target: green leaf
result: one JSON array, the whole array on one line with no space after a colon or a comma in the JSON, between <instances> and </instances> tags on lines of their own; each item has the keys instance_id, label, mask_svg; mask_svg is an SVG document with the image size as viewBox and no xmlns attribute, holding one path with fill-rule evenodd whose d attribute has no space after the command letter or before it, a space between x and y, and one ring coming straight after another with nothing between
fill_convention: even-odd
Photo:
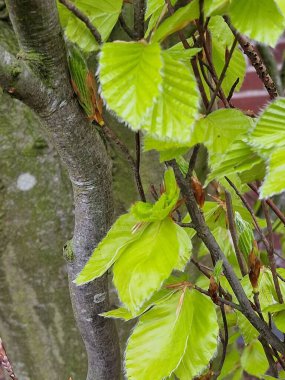
<instances>
[{"instance_id":1,"label":"green leaf","mask_svg":"<svg viewBox=\"0 0 285 380\"><path fill-rule=\"evenodd\" d=\"M240 250L246 259L247 262L249 255L253 248L254 240L254 236L252 228L252 225L244 220L238 212L235 212L235 221L237 229L238 235L238 245Z\"/></svg>"},{"instance_id":2,"label":"green leaf","mask_svg":"<svg viewBox=\"0 0 285 380\"><path fill-rule=\"evenodd\" d=\"M190 328L186 351L179 366L175 371L175 373L180 380L188 380L200 374L206 367L217 351L218 340L217 339L219 331L215 307L212 301L197 291L191 291L191 305L194 309L192 323Z\"/></svg>"},{"instance_id":3,"label":"green leaf","mask_svg":"<svg viewBox=\"0 0 285 380\"><path fill-rule=\"evenodd\" d=\"M282 33L284 28L284 19L279 9L274 0L232 0L229 12L230 17L233 24L241 33L247 35L251 38L263 43L274 46Z\"/></svg>"},{"instance_id":4,"label":"green leaf","mask_svg":"<svg viewBox=\"0 0 285 380\"><path fill-rule=\"evenodd\" d=\"M159 94L159 90L162 80L160 73L162 67L161 50L159 44L147 44L144 42L124 42L119 41L111 43L105 43L102 48L102 51L99 63L99 74L102 92L102 95L110 109L116 112L118 116L128 123L133 130L138 130L142 123L146 113L152 106L155 99Z\"/></svg>"},{"instance_id":5,"label":"green leaf","mask_svg":"<svg viewBox=\"0 0 285 380\"><path fill-rule=\"evenodd\" d=\"M243 337L246 344L250 344L254 339L258 338L259 334L259 333L252 325L245 316L241 313L237 311L237 324Z\"/></svg>"},{"instance_id":6,"label":"green leaf","mask_svg":"<svg viewBox=\"0 0 285 380\"><path fill-rule=\"evenodd\" d=\"M138 230L134 233L131 231L138 221L130 214L124 214L118 218L109 231L106 236L95 249L91 257L83 269L79 274L74 282L79 285L89 282L103 275L121 255L124 247L132 241L139 238L143 229Z\"/></svg>"},{"instance_id":7,"label":"green leaf","mask_svg":"<svg viewBox=\"0 0 285 380\"><path fill-rule=\"evenodd\" d=\"M69 69L71 77L73 87L78 97L80 104L88 117L92 117L94 114L94 106L95 108L94 99L94 95L96 98L96 93L93 92L96 91L96 85L94 76L91 73L89 69L86 61L83 55L80 50L74 45L68 46L68 59Z\"/></svg>"},{"instance_id":8,"label":"green leaf","mask_svg":"<svg viewBox=\"0 0 285 380\"><path fill-rule=\"evenodd\" d=\"M193 139L197 142L203 143L208 149L210 154L223 154L230 148L231 144L249 131L252 126L250 118L244 115L241 111L234 109L220 109L203 118L199 119L195 126ZM220 159L220 156L216 156L210 160L215 164L215 160Z\"/></svg>"},{"instance_id":9,"label":"green leaf","mask_svg":"<svg viewBox=\"0 0 285 380\"><path fill-rule=\"evenodd\" d=\"M223 14L225 14L229 6L230 2L229 0L205 0L204 5L204 12L208 17L211 16Z\"/></svg>"},{"instance_id":10,"label":"green leaf","mask_svg":"<svg viewBox=\"0 0 285 380\"><path fill-rule=\"evenodd\" d=\"M170 160L184 154L189 150L189 146L186 144L182 144L171 140L163 141L156 139L148 134L144 136L144 151L157 150L160 154L160 162L164 162L165 161Z\"/></svg>"},{"instance_id":11,"label":"green leaf","mask_svg":"<svg viewBox=\"0 0 285 380\"><path fill-rule=\"evenodd\" d=\"M227 354L225 360L220 376L219 375L218 380L221 380L225 378L239 367L240 359L240 354L236 348L237 347L233 347L230 351L228 350L227 349ZM242 377L238 378L240 380L241 378Z\"/></svg>"},{"instance_id":12,"label":"green leaf","mask_svg":"<svg viewBox=\"0 0 285 380\"><path fill-rule=\"evenodd\" d=\"M215 308L212 302L203 295L194 290L184 289L173 294L170 298L151 309L141 317L129 341L126 354L126 366L128 378L137 380L154 379L162 379L171 375L173 371L181 380L185 380L185 370L184 365L187 366L187 380L200 372L205 368L214 354L217 348L218 326ZM139 362L136 358L140 358Z\"/></svg>"},{"instance_id":13,"label":"green leaf","mask_svg":"<svg viewBox=\"0 0 285 380\"><path fill-rule=\"evenodd\" d=\"M220 276L222 275L223 269L223 262L222 260L218 260L215 265L214 269L213 270L213 276L216 282L219 283Z\"/></svg>"},{"instance_id":14,"label":"green leaf","mask_svg":"<svg viewBox=\"0 0 285 380\"><path fill-rule=\"evenodd\" d=\"M267 312L274 313L273 316L273 320L276 326L280 331L285 332L285 304L275 304L268 306L263 309L263 312Z\"/></svg>"},{"instance_id":15,"label":"green leaf","mask_svg":"<svg viewBox=\"0 0 285 380\"><path fill-rule=\"evenodd\" d=\"M125 362L127 375L129 379L143 380L150 379L162 379L170 375L177 367L185 351L191 326L194 308L191 302L192 298L188 289L185 293L179 292L174 293L171 298L153 308L142 316L139 322L136 326L128 342L126 353L126 360Z\"/></svg>"},{"instance_id":16,"label":"green leaf","mask_svg":"<svg viewBox=\"0 0 285 380\"><path fill-rule=\"evenodd\" d=\"M123 307L118 308L101 314L100 315L106 317L104 318L109 318L122 319L126 321L136 318L147 311L149 309L153 306L161 303L166 301L167 299L171 297L175 290L171 291L168 290L170 289L161 289L152 296L150 300L149 300L145 303L143 305L137 312L133 314L127 309Z\"/></svg>"},{"instance_id":17,"label":"green leaf","mask_svg":"<svg viewBox=\"0 0 285 380\"><path fill-rule=\"evenodd\" d=\"M176 269L180 271L183 271L190 258L190 256L192 249L192 242L184 228L183 228L178 225L176 225L177 233L177 237L179 244L179 259L178 263L175 268Z\"/></svg>"},{"instance_id":18,"label":"green leaf","mask_svg":"<svg viewBox=\"0 0 285 380\"><path fill-rule=\"evenodd\" d=\"M179 261L179 257L180 249L177 237L177 229L175 223L169 218L148 224L139 239L127 246L117 262L114 264L113 271L114 276L113 280L118 292L120 299L133 314L142 306L142 304L151 297L153 293L159 289L164 281L169 277L173 269Z\"/></svg>"},{"instance_id":19,"label":"green leaf","mask_svg":"<svg viewBox=\"0 0 285 380\"><path fill-rule=\"evenodd\" d=\"M192 128L195 122L198 113L199 95L194 76L189 68L182 63L174 59L165 50L163 53L162 89L161 93L150 112L149 112L142 125L142 128L155 137L164 140L170 139L179 142L191 145L190 137Z\"/></svg>"},{"instance_id":20,"label":"green leaf","mask_svg":"<svg viewBox=\"0 0 285 380\"><path fill-rule=\"evenodd\" d=\"M92 23L98 30L101 35L103 41L107 40L111 32L117 21L121 11L123 0L118 0L95 2L92 0L77 0L74 5L79 9L89 18ZM75 43L83 50L90 52L98 49L98 45L94 37L85 24L70 12L68 21L65 32L68 39Z\"/></svg>"},{"instance_id":21,"label":"green leaf","mask_svg":"<svg viewBox=\"0 0 285 380\"><path fill-rule=\"evenodd\" d=\"M241 140L236 140L230 147L220 160L215 160L211 167L211 171L208 176L204 186L206 186L214 179L218 180L226 176L236 173L240 174L248 171L258 164L263 164L263 159L255 153L252 147L251 147L245 142ZM263 172L259 173L260 172L255 171L256 174L261 180Z\"/></svg>"},{"instance_id":22,"label":"green leaf","mask_svg":"<svg viewBox=\"0 0 285 380\"><path fill-rule=\"evenodd\" d=\"M224 68L226 60L226 56L225 52L230 50L234 41L234 37L223 18L219 16L215 16L217 17L212 17L209 23L209 28L211 32L212 36L212 50L213 62L218 76L220 76ZM246 72L246 61L244 56L242 52L236 47L233 54L224 79L222 84L222 88L227 96L230 92L234 83L239 79L239 83L235 86L235 92L240 90L244 80Z\"/></svg>"},{"instance_id":23,"label":"green leaf","mask_svg":"<svg viewBox=\"0 0 285 380\"><path fill-rule=\"evenodd\" d=\"M245 348L242 353L241 358L241 364L243 369L248 373L254 376L258 376L258 377L264 374L268 368L268 362L262 346L260 342L258 340L254 340L247 346Z\"/></svg>"},{"instance_id":24,"label":"green leaf","mask_svg":"<svg viewBox=\"0 0 285 380\"><path fill-rule=\"evenodd\" d=\"M170 56L174 59L178 60L182 62L190 64L190 60L201 51L201 48L195 48L185 49L182 43L183 42L180 42L168 49L167 50L168 56Z\"/></svg>"},{"instance_id":25,"label":"green leaf","mask_svg":"<svg viewBox=\"0 0 285 380\"><path fill-rule=\"evenodd\" d=\"M180 30L186 26L192 21L199 18L199 0L193 0L191 3L179 9L172 15L165 20L161 24L153 34L151 39L153 42L157 42L161 41L167 37L175 32Z\"/></svg>"},{"instance_id":26,"label":"green leaf","mask_svg":"<svg viewBox=\"0 0 285 380\"><path fill-rule=\"evenodd\" d=\"M267 166L267 173L263 184L260 190L260 198L267 198L276 194L283 192L285 189L285 179L284 175L285 169L285 147L278 149L273 151L272 155L270 156L268 165Z\"/></svg>"},{"instance_id":27,"label":"green leaf","mask_svg":"<svg viewBox=\"0 0 285 380\"><path fill-rule=\"evenodd\" d=\"M268 149L273 148L285 147L285 98L278 98L277 100L269 104L265 109L257 121L256 126L252 133L250 137L250 143L255 147L262 151L260 153L264 153L267 158L268 154Z\"/></svg>"},{"instance_id":28,"label":"green leaf","mask_svg":"<svg viewBox=\"0 0 285 380\"><path fill-rule=\"evenodd\" d=\"M134 204L131 209L131 213L140 221L145 222L150 222L165 219L169 215L176 205L179 198L180 192L178 185L177 185L173 169L170 168L165 171L164 178L164 184L165 190L156 203L154 204L139 201Z\"/></svg>"},{"instance_id":29,"label":"green leaf","mask_svg":"<svg viewBox=\"0 0 285 380\"><path fill-rule=\"evenodd\" d=\"M279 7L283 15L284 17L285 15L285 4L284 0L275 0L275 1Z\"/></svg>"}]
</instances>

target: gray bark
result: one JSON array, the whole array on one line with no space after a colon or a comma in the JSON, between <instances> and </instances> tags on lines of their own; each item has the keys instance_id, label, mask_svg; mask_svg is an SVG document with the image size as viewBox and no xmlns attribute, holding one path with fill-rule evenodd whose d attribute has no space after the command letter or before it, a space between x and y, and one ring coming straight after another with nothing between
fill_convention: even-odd
<instances>
[{"instance_id":1,"label":"gray bark","mask_svg":"<svg viewBox=\"0 0 285 380\"><path fill-rule=\"evenodd\" d=\"M12 60L6 51L2 52L2 61L0 77L2 86L7 90L13 88L13 94L18 96L35 111L48 134L50 140L57 150L68 171L73 187L75 207L75 226L73 238L75 257L74 261L68 264L68 270L71 298L77 323L85 344L88 358L88 372L87 379L120 379L120 357L117 333L113 322L97 315L101 312L109 309L107 275L89 284L81 287L74 286L72 281L85 264L94 248L106 233L113 220L113 206L111 184L111 162L104 145L95 129L91 127L73 95L69 80L65 51L55 1L18 0L7 2L10 18L26 63L21 63L18 75L11 75L11 66ZM23 89L24 84L38 95L34 103Z\"/></svg>"}]
</instances>

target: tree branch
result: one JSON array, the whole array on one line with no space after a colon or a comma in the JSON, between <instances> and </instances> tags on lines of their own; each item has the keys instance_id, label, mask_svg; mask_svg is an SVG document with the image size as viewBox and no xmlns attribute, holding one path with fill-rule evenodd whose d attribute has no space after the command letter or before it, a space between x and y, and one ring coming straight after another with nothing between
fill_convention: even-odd
<instances>
[{"instance_id":1,"label":"tree branch","mask_svg":"<svg viewBox=\"0 0 285 380\"><path fill-rule=\"evenodd\" d=\"M44 79L55 88L59 89L69 75L64 42L62 36L61 28L59 22L58 13L55 0L50 1L28 0L7 0L6 2L10 17L21 51L22 59L26 61L28 65Z\"/></svg>"},{"instance_id":2,"label":"tree branch","mask_svg":"<svg viewBox=\"0 0 285 380\"><path fill-rule=\"evenodd\" d=\"M60 0L58 1L62 4L70 11L79 19L83 22L90 31L99 45L102 43L102 38L99 32L95 26L94 26L90 20L87 15L86 15L71 2L68 0Z\"/></svg>"},{"instance_id":3,"label":"tree branch","mask_svg":"<svg viewBox=\"0 0 285 380\"><path fill-rule=\"evenodd\" d=\"M9 93L16 98L23 101L29 106L35 106L39 109L44 107L48 97L48 92L42 82L27 65L2 47L0 45L0 83L3 90Z\"/></svg>"},{"instance_id":4,"label":"tree branch","mask_svg":"<svg viewBox=\"0 0 285 380\"><path fill-rule=\"evenodd\" d=\"M113 221L113 210L111 161L107 154L105 147L96 129L91 127L89 122L74 96L70 83L65 47L58 18L58 14L55 0L7 0L8 6L13 26L20 45L23 50L25 58L28 57L28 64L45 83L48 88L47 95L43 93L36 94L40 99L39 103L31 101L29 105L39 117L68 172L73 186L75 207L75 226L73 240L74 260L67 264L70 291L75 317L86 348L88 359L88 371L87 380L99 379L106 380L112 379L116 380L120 379L120 356L118 340L114 322L97 315L109 309L108 280L106 275L86 285L79 287L73 284L73 280L85 265L95 247L105 235ZM31 55L36 58L34 62L30 60Z\"/></svg>"},{"instance_id":5,"label":"tree branch","mask_svg":"<svg viewBox=\"0 0 285 380\"><path fill-rule=\"evenodd\" d=\"M269 74L266 67L258 54L255 49L247 38L239 34L238 32L230 22L229 18L226 15L224 18L229 27L234 35L237 39L245 54L246 54L259 77L263 83L271 99L275 99L278 95L278 92L275 84L273 80Z\"/></svg>"},{"instance_id":6,"label":"tree branch","mask_svg":"<svg viewBox=\"0 0 285 380\"><path fill-rule=\"evenodd\" d=\"M271 331L264 321L263 321L257 316L250 303L239 281L230 264L217 243L211 232L206 224L202 214L195 200L195 197L193 191L186 182L175 161L174 160L167 162L174 170L178 184L185 199L186 206L198 235L212 254L216 261L222 260L223 262L224 273L232 288L237 298L242 309L242 311L245 316L250 322L265 338L269 344L270 344L280 352L284 354L285 352L285 344L278 339Z\"/></svg>"}]
</instances>

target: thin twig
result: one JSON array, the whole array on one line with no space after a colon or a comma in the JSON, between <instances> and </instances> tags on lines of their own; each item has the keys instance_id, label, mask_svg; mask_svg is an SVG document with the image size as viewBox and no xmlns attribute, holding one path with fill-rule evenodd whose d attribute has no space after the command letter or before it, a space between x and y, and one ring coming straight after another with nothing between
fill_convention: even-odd
<instances>
[{"instance_id":1,"label":"thin twig","mask_svg":"<svg viewBox=\"0 0 285 380\"><path fill-rule=\"evenodd\" d=\"M120 24L122 28L131 39L135 39L136 36L135 35L133 31L129 27L126 22L122 14L120 14L119 19Z\"/></svg>"},{"instance_id":2,"label":"thin twig","mask_svg":"<svg viewBox=\"0 0 285 380\"><path fill-rule=\"evenodd\" d=\"M188 181L191 179L195 166L197 160L200 147L200 144L198 144L194 146L193 150L189 163L188 170L186 176L186 181L190 182Z\"/></svg>"},{"instance_id":3,"label":"thin twig","mask_svg":"<svg viewBox=\"0 0 285 380\"><path fill-rule=\"evenodd\" d=\"M209 106L207 110L207 114L209 114L210 113L215 101L216 97L220 90L225 77L230 63L232 57L236 47L238 40L237 42L237 37L235 37L229 53L226 58L226 60L222 71L217 84L214 92L211 98Z\"/></svg>"},{"instance_id":4,"label":"thin twig","mask_svg":"<svg viewBox=\"0 0 285 380\"><path fill-rule=\"evenodd\" d=\"M191 59L191 63L194 75L197 82L200 94L205 108L207 109L209 103L208 100L207 95L205 91L198 67L196 55ZM183 32L179 30L178 34L184 48L184 49L188 49L191 48ZM174 13L174 9L172 5L170 0L165 0L165 2L168 8L168 10L171 16Z\"/></svg>"},{"instance_id":5,"label":"thin twig","mask_svg":"<svg viewBox=\"0 0 285 380\"><path fill-rule=\"evenodd\" d=\"M285 216L282 212L271 199L270 199L265 200L265 201L278 218L279 218L284 225L285 227ZM249 183L248 184L248 185L258 196L259 194L257 187Z\"/></svg>"},{"instance_id":6,"label":"thin twig","mask_svg":"<svg viewBox=\"0 0 285 380\"><path fill-rule=\"evenodd\" d=\"M231 235L238 263L243 277L247 274L247 270L242 253L241 252L238 245L238 240L233 211L232 202L230 193L226 190L225 191L225 197L226 201L227 215L229 226L229 228Z\"/></svg>"},{"instance_id":7,"label":"thin twig","mask_svg":"<svg viewBox=\"0 0 285 380\"><path fill-rule=\"evenodd\" d=\"M187 228L194 228L194 227L193 223L187 223L177 222L177 223L180 227Z\"/></svg>"},{"instance_id":8,"label":"thin twig","mask_svg":"<svg viewBox=\"0 0 285 380\"><path fill-rule=\"evenodd\" d=\"M283 303L284 302L277 274L276 268L276 264L274 254L274 245L273 236L272 225L268 209L268 207L265 201L262 201L262 206L267 225L268 235L269 248L268 253L269 262L275 288L279 303Z\"/></svg>"},{"instance_id":9,"label":"thin twig","mask_svg":"<svg viewBox=\"0 0 285 380\"><path fill-rule=\"evenodd\" d=\"M133 156L131 154L128 148L119 138L114 131L105 124L101 128L104 134L109 141L117 146L129 163L133 171L137 187L141 200L145 202L146 200L145 194L143 188L140 176L140 161L138 161L138 154L140 155L139 151L137 149L137 160L134 160Z\"/></svg>"},{"instance_id":10,"label":"thin twig","mask_svg":"<svg viewBox=\"0 0 285 380\"><path fill-rule=\"evenodd\" d=\"M195 260L196 259L191 258L191 262L196 266L198 270L202 273L208 278L212 277L211 276L208 272L209 270L210 269L206 268L201 264Z\"/></svg>"},{"instance_id":11,"label":"thin twig","mask_svg":"<svg viewBox=\"0 0 285 380\"><path fill-rule=\"evenodd\" d=\"M221 297L217 295L216 298L216 299L218 303L227 305L233 308L234 309L238 310L242 312L242 310L241 306L235 303ZM196 285L192 285L194 286L192 287L201 293L211 298L212 298L209 292L203 289Z\"/></svg>"},{"instance_id":12,"label":"thin twig","mask_svg":"<svg viewBox=\"0 0 285 380\"><path fill-rule=\"evenodd\" d=\"M136 147L136 153L135 172L135 176L137 184L138 192L139 190L140 197L143 202L146 202L146 198L142 183L140 173L140 169L141 151L140 134L138 131L135 135Z\"/></svg>"},{"instance_id":13,"label":"thin twig","mask_svg":"<svg viewBox=\"0 0 285 380\"><path fill-rule=\"evenodd\" d=\"M71 1L67 0L60 0L58 1L62 4L69 10L78 18L83 22L90 31L99 45L102 43L102 39L101 35L97 29L92 23L86 14L85 14L72 3Z\"/></svg>"},{"instance_id":14,"label":"thin twig","mask_svg":"<svg viewBox=\"0 0 285 380\"><path fill-rule=\"evenodd\" d=\"M144 21L145 15L146 1L144 0L134 0L134 27L135 39L139 40L143 38L144 36Z\"/></svg>"},{"instance_id":15,"label":"thin twig","mask_svg":"<svg viewBox=\"0 0 285 380\"><path fill-rule=\"evenodd\" d=\"M224 336L222 342L223 347L222 354L220 361L218 370L215 373L213 377L213 380L216 380L219 376L222 370L226 357L228 344L229 338L228 325L225 310L224 304L223 303L220 307L223 322L224 330Z\"/></svg>"},{"instance_id":16,"label":"thin twig","mask_svg":"<svg viewBox=\"0 0 285 380\"><path fill-rule=\"evenodd\" d=\"M237 188L229 178L225 176L225 178L226 180L235 191L251 215L254 224L256 229L258 232L264 245L267 250L269 249L269 244L262 230L259 225L256 217L253 210L245 198L240 192Z\"/></svg>"},{"instance_id":17,"label":"thin twig","mask_svg":"<svg viewBox=\"0 0 285 380\"><path fill-rule=\"evenodd\" d=\"M204 29L202 25L201 26L199 21L198 23L196 23L200 36L204 50L207 61L211 69L211 74L216 86L217 86L219 81L218 78L214 65L213 65L211 53L207 45L204 34ZM230 108L230 105L224 93L222 88L220 86L219 90L221 97L221 99L223 103L226 108ZM208 105L207 110L209 107Z\"/></svg>"},{"instance_id":18,"label":"thin twig","mask_svg":"<svg viewBox=\"0 0 285 380\"><path fill-rule=\"evenodd\" d=\"M236 88L240 81L240 77L239 79L238 77L232 86L229 92L227 99L230 104L230 102L234 94L234 92Z\"/></svg>"},{"instance_id":19,"label":"thin twig","mask_svg":"<svg viewBox=\"0 0 285 380\"><path fill-rule=\"evenodd\" d=\"M18 379L15 374L14 371L13 367L7 355L6 351L2 342L1 337L0 340L0 367L4 368L7 372L10 378L14 380L18 380Z\"/></svg>"},{"instance_id":20,"label":"thin twig","mask_svg":"<svg viewBox=\"0 0 285 380\"><path fill-rule=\"evenodd\" d=\"M278 95L278 92L275 84L273 80L269 74L265 65L253 46L247 38L239 34L239 33L234 27L227 16L224 16L224 19L228 25L234 35L237 39L245 54L246 54L259 77L263 83L271 99L275 99Z\"/></svg>"}]
</instances>

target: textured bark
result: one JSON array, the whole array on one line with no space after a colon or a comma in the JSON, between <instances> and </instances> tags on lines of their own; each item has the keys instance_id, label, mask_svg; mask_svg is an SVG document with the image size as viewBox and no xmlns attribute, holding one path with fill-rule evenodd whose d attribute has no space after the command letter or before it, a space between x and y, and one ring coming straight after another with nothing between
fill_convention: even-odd
<instances>
[{"instance_id":1,"label":"textured bark","mask_svg":"<svg viewBox=\"0 0 285 380\"><path fill-rule=\"evenodd\" d=\"M77 323L85 344L88 358L88 372L87 379L120 379L120 359L118 339L115 328L115 324L111 321L98 316L99 313L109 308L107 275L87 285L80 287L75 287L72 282L77 274L85 264L94 248L106 233L113 220L113 206L111 184L111 162L104 145L95 129L91 127L73 95L69 80L64 43L62 38L55 1L41 0L15 0L7 2L10 16L24 59L29 68L24 77L29 87L29 77L39 77L39 83L31 82L32 88L37 94L38 101L33 104L25 93L21 92L21 99L33 108L48 133L50 140L57 150L68 171L73 186L75 206L75 226L73 240L75 256L74 261L68 264L68 268L71 298ZM5 88L13 86L13 93L17 95L17 85L21 87L22 73L13 77L13 83L9 84L11 58L2 64L0 77Z\"/></svg>"}]
</instances>

